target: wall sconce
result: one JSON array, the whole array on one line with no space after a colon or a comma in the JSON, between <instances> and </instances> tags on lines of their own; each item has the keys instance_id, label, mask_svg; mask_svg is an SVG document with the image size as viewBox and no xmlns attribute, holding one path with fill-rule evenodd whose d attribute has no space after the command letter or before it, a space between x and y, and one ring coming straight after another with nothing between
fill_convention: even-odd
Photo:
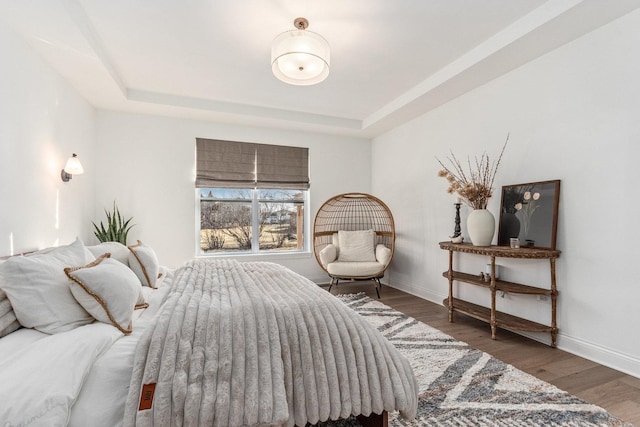
<instances>
[{"instance_id":1,"label":"wall sconce","mask_svg":"<svg viewBox=\"0 0 640 427\"><path fill-rule=\"evenodd\" d=\"M72 179L72 175L77 174L83 174L84 170L77 156L74 152L72 156L68 159L64 168L61 172L61 177L63 182L67 182Z\"/></svg>"}]
</instances>

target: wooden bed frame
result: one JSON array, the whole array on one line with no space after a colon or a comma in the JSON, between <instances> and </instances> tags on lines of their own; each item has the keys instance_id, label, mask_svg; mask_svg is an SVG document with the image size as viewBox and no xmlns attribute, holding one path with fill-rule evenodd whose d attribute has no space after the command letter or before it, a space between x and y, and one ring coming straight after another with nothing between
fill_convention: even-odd
<instances>
[{"instance_id":1,"label":"wooden bed frame","mask_svg":"<svg viewBox=\"0 0 640 427\"><path fill-rule=\"evenodd\" d=\"M18 256L24 256L36 252L34 251L27 251L29 252L25 252L13 255L0 256L0 260L6 260L13 257Z\"/></svg>"},{"instance_id":2,"label":"wooden bed frame","mask_svg":"<svg viewBox=\"0 0 640 427\"><path fill-rule=\"evenodd\" d=\"M367 427L388 427L388 415L387 411L383 411L382 414L372 414L367 417L361 415L356 417L358 421L362 426Z\"/></svg>"}]
</instances>

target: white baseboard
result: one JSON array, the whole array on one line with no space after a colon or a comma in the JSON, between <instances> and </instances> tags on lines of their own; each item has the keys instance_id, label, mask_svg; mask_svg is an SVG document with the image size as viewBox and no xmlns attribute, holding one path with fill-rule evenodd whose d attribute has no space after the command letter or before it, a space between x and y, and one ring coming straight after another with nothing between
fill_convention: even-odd
<instances>
[{"instance_id":1,"label":"white baseboard","mask_svg":"<svg viewBox=\"0 0 640 427\"><path fill-rule=\"evenodd\" d=\"M400 283L395 279L393 284L385 284L385 285L402 291L421 298L438 304L442 304L442 301L448 296L438 294L424 288L409 284L404 283Z\"/></svg>"},{"instance_id":2,"label":"white baseboard","mask_svg":"<svg viewBox=\"0 0 640 427\"><path fill-rule=\"evenodd\" d=\"M599 345L594 343L560 333L558 336L558 348L568 352L585 358L591 360L600 364L636 377L640 378L640 358L619 352Z\"/></svg>"},{"instance_id":3,"label":"white baseboard","mask_svg":"<svg viewBox=\"0 0 640 427\"><path fill-rule=\"evenodd\" d=\"M635 377L640 378L640 358L622 353L618 351L559 332L557 339L557 348L572 354L576 355ZM399 283L394 279L394 283L386 286L392 287L440 305L447 295L438 294L417 286L405 283ZM542 343L549 345L551 341L549 334L538 334L519 331L511 331L513 332Z\"/></svg>"}]
</instances>

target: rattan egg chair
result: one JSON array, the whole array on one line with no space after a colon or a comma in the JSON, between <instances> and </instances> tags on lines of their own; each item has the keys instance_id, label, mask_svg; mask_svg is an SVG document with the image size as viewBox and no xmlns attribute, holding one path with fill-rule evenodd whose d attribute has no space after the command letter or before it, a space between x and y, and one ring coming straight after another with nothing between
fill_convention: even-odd
<instances>
[{"instance_id":1,"label":"rattan egg chair","mask_svg":"<svg viewBox=\"0 0 640 427\"><path fill-rule=\"evenodd\" d=\"M329 290L341 280L368 280L374 282L378 298L380 298L379 290L382 285L380 281L389 265L393 256L395 245L395 227L393 217L387 205L379 199L369 194L361 193L346 193L332 197L321 206L315 217L313 229L313 242L314 252L317 262L330 277L330 283ZM370 252L366 254L365 259L350 259L352 246L344 239L354 235L373 240L371 248L374 259Z\"/></svg>"}]
</instances>

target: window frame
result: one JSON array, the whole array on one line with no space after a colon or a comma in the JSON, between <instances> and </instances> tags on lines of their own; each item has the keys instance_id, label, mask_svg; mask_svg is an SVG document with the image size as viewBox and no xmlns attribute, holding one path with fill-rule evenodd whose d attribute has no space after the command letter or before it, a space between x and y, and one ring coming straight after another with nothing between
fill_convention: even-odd
<instances>
[{"instance_id":1,"label":"window frame","mask_svg":"<svg viewBox=\"0 0 640 427\"><path fill-rule=\"evenodd\" d=\"M252 241L251 250L247 251L237 251L231 250L212 253L207 253L203 251L200 244L201 234L201 200L210 200L201 196L201 191L204 188L195 188L195 250L196 258L227 257L251 257L256 256L261 258L266 257L297 257L301 255L307 258L311 253L311 239L310 235L311 231L310 216L310 189L296 190L302 192L304 196L302 201L303 209L303 249L276 250L274 249L266 250L260 250L259 239L259 233L252 232ZM250 188L234 189L235 190L247 190L251 192L251 199L237 199L225 198L209 199L217 202L245 203L250 202L251 206L251 218L252 230L258 230L260 225L260 202L276 202L291 203L291 200L277 199L259 199L259 192L270 189ZM221 187L207 187L212 189Z\"/></svg>"}]
</instances>

